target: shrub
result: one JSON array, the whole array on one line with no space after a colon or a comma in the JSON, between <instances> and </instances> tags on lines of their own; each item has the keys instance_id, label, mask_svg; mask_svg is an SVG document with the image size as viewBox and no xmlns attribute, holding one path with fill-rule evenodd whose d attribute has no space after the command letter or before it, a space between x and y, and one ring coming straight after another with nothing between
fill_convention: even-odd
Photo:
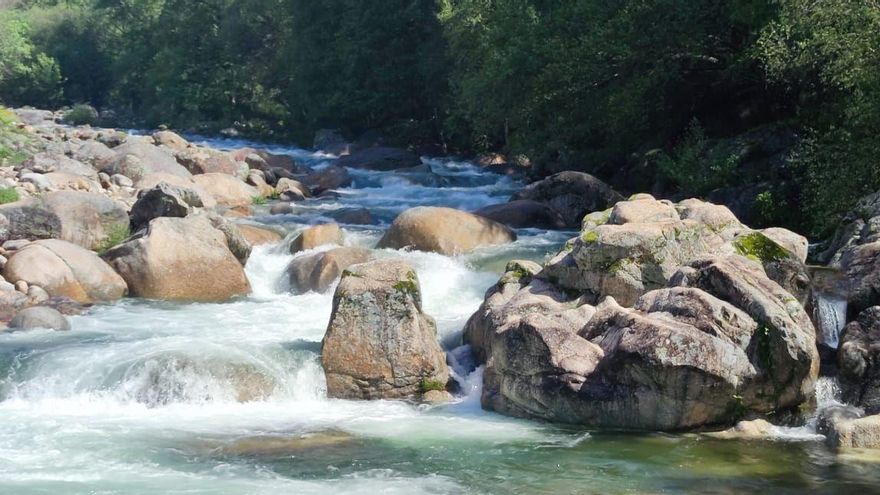
<instances>
[{"instance_id":1,"label":"shrub","mask_svg":"<svg viewBox=\"0 0 880 495\"><path fill-rule=\"evenodd\" d=\"M84 104L75 105L75 106L64 115L64 122L70 125L95 125L98 121L98 112L94 107Z\"/></svg>"},{"instance_id":2,"label":"shrub","mask_svg":"<svg viewBox=\"0 0 880 495\"><path fill-rule=\"evenodd\" d=\"M419 386L420 393L424 394L430 391L444 391L446 388L445 384L437 380L426 380L424 379L420 381Z\"/></svg>"},{"instance_id":3,"label":"shrub","mask_svg":"<svg viewBox=\"0 0 880 495\"><path fill-rule=\"evenodd\" d=\"M663 177L670 180L681 190L688 193L705 194L715 189L729 184L739 164L739 158L734 154L728 154L721 150L712 150L708 139L701 125L696 121L692 121L680 143L676 146L671 155L664 153L660 155L658 165L660 173Z\"/></svg>"},{"instance_id":4,"label":"shrub","mask_svg":"<svg viewBox=\"0 0 880 495\"><path fill-rule=\"evenodd\" d=\"M252 204L255 205L264 205L267 203L267 199L261 196L257 195L252 197Z\"/></svg>"}]
</instances>

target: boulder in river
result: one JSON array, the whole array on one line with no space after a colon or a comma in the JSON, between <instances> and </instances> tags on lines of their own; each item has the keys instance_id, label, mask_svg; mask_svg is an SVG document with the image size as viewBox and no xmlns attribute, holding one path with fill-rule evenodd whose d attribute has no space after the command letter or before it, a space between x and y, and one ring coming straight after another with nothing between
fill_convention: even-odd
<instances>
[{"instance_id":1,"label":"boulder in river","mask_svg":"<svg viewBox=\"0 0 880 495\"><path fill-rule=\"evenodd\" d=\"M630 306L645 292L665 286L672 275L683 265L702 257L716 255L741 254L761 264L771 278L781 284L801 301L805 301L808 292L809 280L804 264L793 254L762 233L749 229L738 222L726 208L695 200L688 200L676 205L666 201L658 201L646 194L621 202L608 210L585 215L581 233L550 261L544 273L560 287L591 296L595 302L606 296L611 296L625 306Z\"/></svg>"},{"instance_id":2,"label":"boulder in river","mask_svg":"<svg viewBox=\"0 0 880 495\"><path fill-rule=\"evenodd\" d=\"M287 271L290 282L291 291L298 294L306 293L310 291L323 292L330 288L332 284L349 266L369 261L372 257L370 250L359 247L339 247L327 251L294 258L287 267Z\"/></svg>"},{"instance_id":3,"label":"boulder in river","mask_svg":"<svg viewBox=\"0 0 880 495\"><path fill-rule=\"evenodd\" d=\"M353 265L345 271L334 295L332 315L322 345L322 363L326 374L328 396L332 398L359 399L382 399L413 398L432 389L445 388L449 377L445 356L438 342L435 323L422 309L420 286L414 268L402 262L385 260Z\"/></svg>"},{"instance_id":4,"label":"boulder in river","mask_svg":"<svg viewBox=\"0 0 880 495\"><path fill-rule=\"evenodd\" d=\"M89 249L99 249L106 246L109 239L127 231L129 222L128 213L123 205L100 194L75 191L58 191L45 194L37 198L31 198L0 206L0 213L9 220L7 239L42 239L55 238L65 240Z\"/></svg>"},{"instance_id":5,"label":"boulder in river","mask_svg":"<svg viewBox=\"0 0 880 495\"><path fill-rule=\"evenodd\" d=\"M26 330L42 328L63 331L70 330L70 324L66 317L58 311L52 308L43 306L34 306L20 311L9 323L8 328L15 330Z\"/></svg>"},{"instance_id":6,"label":"boulder in river","mask_svg":"<svg viewBox=\"0 0 880 495\"><path fill-rule=\"evenodd\" d=\"M561 214L568 227L580 227L582 218L589 212L605 210L624 198L609 186L600 180L586 173L571 171L564 171L531 184L512 196L511 200L530 200L545 203Z\"/></svg>"},{"instance_id":7,"label":"boulder in river","mask_svg":"<svg viewBox=\"0 0 880 495\"><path fill-rule=\"evenodd\" d=\"M596 309L575 299L520 264L511 267L466 326L465 337L486 363L482 401L485 408L512 415L593 426L653 430L675 430L733 424L745 414L765 414L797 407L811 397L819 369L814 330L803 308L777 284L768 279L758 265L734 255L730 258L709 260L687 268L675 279L683 285L647 292L630 308L621 307L613 298L606 298Z\"/></svg>"},{"instance_id":8,"label":"boulder in river","mask_svg":"<svg viewBox=\"0 0 880 495\"><path fill-rule=\"evenodd\" d=\"M133 136L128 138L126 142L113 149L115 155L113 159L103 162L99 170L109 175L120 174L124 175L136 182L146 175L153 173L165 173L182 177L188 177L192 175L186 168L179 164L170 151L153 145L145 139L141 139Z\"/></svg>"},{"instance_id":9,"label":"boulder in river","mask_svg":"<svg viewBox=\"0 0 880 495\"><path fill-rule=\"evenodd\" d=\"M400 169L404 169L421 165L421 160L418 155L405 149L379 146L375 146L362 149L341 157L336 161L336 165L349 168L379 171L388 171Z\"/></svg>"},{"instance_id":10,"label":"boulder in river","mask_svg":"<svg viewBox=\"0 0 880 495\"><path fill-rule=\"evenodd\" d=\"M329 223L309 227L302 231L292 242L290 248L291 255L299 252L316 248L323 245L342 245L344 241L344 235L342 229L336 223Z\"/></svg>"},{"instance_id":11,"label":"boulder in river","mask_svg":"<svg viewBox=\"0 0 880 495\"><path fill-rule=\"evenodd\" d=\"M174 218L162 217L152 220L144 231L106 253L105 258L128 284L131 295L151 299L197 301L223 301L250 292L250 286L241 264L229 248L225 235L211 224L210 220L202 216L191 216L184 218Z\"/></svg>"},{"instance_id":12,"label":"boulder in river","mask_svg":"<svg viewBox=\"0 0 880 495\"><path fill-rule=\"evenodd\" d=\"M314 195L319 195L327 191L348 187L352 184L353 180L350 174L345 168L335 165L330 165L319 170L314 171L302 177L302 182L307 185Z\"/></svg>"},{"instance_id":13,"label":"boulder in river","mask_svg":"<svg viewBox=\"0 0 880 495\"><path fill-rule=\"evenodd\" d=\"M509 243L516 240L516 234L509 228L493 220L470 213L443 207L417 207L405 211L397 217L379 242L378 247L395 249L412 248L420 251L433 252L446 255L455 255L467 253L479 247Z\"/></svg>"},{"instance_id":14,"label":"boulder in river","mask_svg":"<svg viewBox=\"0 0 880 495\"><path fill-rule=\"evenodd\" d=\"M238 224L238 228L240 232L251 246L257 246L269 244L276 244L281 242L283 238L278 232L265 228L247 224Z\"/></svg>"},{"instance_id":15,"label":"boulder in river","mask_svg":"<svg viewBox=\"0 0 880 495\"><path fill-rule=\"evenodd\" d=\"M487 206L473 212L474 213L506 225L512 228L537 228L551 230L557 230L566 228L566 223L562 215L547 204L529 200L516 200L511 202Z\"/></svg>"},{"instance_id":16,"label":"boulder in river","mask_svg":"<svg viewBox=\"0 0 880 495\"><path fill-rule=\"evenodd\" d=\"M15 282L22 281L41 287L51 296L63 296L84 304L121 299L127 292L126 283L110 266L94 253L74 244L59 240L50 239L33 242L14 252L2 270L4 278Z\"/></svg>"}]
</instances>

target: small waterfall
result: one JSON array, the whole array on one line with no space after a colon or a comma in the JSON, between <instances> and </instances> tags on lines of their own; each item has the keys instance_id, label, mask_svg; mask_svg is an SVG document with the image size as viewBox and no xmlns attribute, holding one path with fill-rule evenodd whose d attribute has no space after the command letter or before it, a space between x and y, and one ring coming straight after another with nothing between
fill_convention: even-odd
<instances>
[{"instance_id":1,"label":"small waterfall","mask_svg":"<svg viewBox=\"0 0 880 495\"><path fill-rule=\"evenodd\" d=\"M847 300L838 296L829 294L819 294L815 296L815 316L822 338L822 343L833 349L838 349L840 334L846 323Z\"/></svg>"}]
</instances>

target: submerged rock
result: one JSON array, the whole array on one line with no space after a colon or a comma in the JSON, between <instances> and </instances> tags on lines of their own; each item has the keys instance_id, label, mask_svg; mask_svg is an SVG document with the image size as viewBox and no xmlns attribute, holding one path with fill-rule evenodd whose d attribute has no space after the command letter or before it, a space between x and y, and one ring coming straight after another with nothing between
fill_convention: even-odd
<instances>
[{"instance_id":1,"label":"submerged rock","mask_svg":"<svg viewBox=\"0 0 880 495\"><path fill-rule=\"evenodd\" d=\"M449 375L444 353L438 343L435 322L422 311L420 286L414 269L405 263L397 261L374 261L352 266L345 271L334 295L332 315L322 345L322 363L326 374L328 396L332 398L361 399L387 399L416 397L429 390L445 388Z\"/></svg>"},{"instance_id":2,"label":"submerged rock","mask_svg":"<svg viewBox=\"0 0 880 495\"><path fill-rule=\"evenodd\" d=\"M41 287L51 296L64 296L80 303L89 304L97 302L118 300L127 294L127 287L125 282L110 266L94 253L78 246L64 241L51 239L38 241L29 244L13 254L3 269L3 275L7 280L22 281Z\"/></svg>"},{"instance_id":3,"label":"submerged rock","mask_svg":"<svg viewBox=\"0 0 880 495\"><path fill-rule=\"evenodd\" d=\"M26 330L42 328L63 331L70 330L70 324L65 316L58 311L52 308L43 306L36 306L21 310L9 323L8 328L16 330Z\"/></svg>"},{"instance_id":4,"label":"submerged rock","mask_svg":"<svg viewBox=\"0 0 880 495\"><path fill-rule=\"evenodd\" d=\"M399 215L379 242L378 247L397 249L408 248L447 255L455 255L467 253L479 247L508 243L516 240L516 234L509 228L490 219L455 209L439 207L417 207L407 210Z\"/></svg>"},{"instance_id":5,"label":"submerged rock","mask_svg":"<svg viewBox=\"0 0 880 495\"><path fill-rule=\"evenodd\" d=\"M132 296L155 299L201 301L221 301L250 292L250 287L242 266L227 244L226 236L212 225L209 219L199 216L192 216L184 218L173 218L163 217L152 220L146 230L107 252L104 257L126 282Z\"/></svg>"}]
</instances>

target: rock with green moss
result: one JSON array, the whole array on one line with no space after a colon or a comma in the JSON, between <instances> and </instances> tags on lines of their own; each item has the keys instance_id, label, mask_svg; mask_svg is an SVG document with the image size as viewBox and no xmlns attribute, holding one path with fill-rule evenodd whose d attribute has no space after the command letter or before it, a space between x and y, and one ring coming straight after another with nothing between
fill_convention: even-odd
<instances>
[{"instance_id":1,"label":"rock with green moss","mask_svg":"<svg viewBox=\"0 0 880 495\"><path fill-rule=\"evenodd\" d=\"M420 286L415 270L403 261L378 260L349 266L344 272L334 295L331 319L322 343L322 364L326 375L328 396L334 398L357 399L377 399L416 398L447 383L449 376L445 355L438 341L434 320L423 312Z\"/></svg>"},{"instance_id":2,"label":"rock with green moss","mask_svg":"<svg viewBox=\"0 0 880 495\"><path fill-rule=\"evenodd\" d=\"M112 235L122 229L128 229L129 218L124 205L103 195L77 191L57 191L48 193L36 198L31 198L0 206L0 213L10 221L6 239L61 239L94 250L101 249Z\"/></svg>"},{"instance_id":3,"label":"rock with green moss","mask_svg":"<svg viewBox=\"0 0 880 495\"><path fill-rule=\"evenodd\" d=\"M754 231L741 224L726 207L691 198L676 204L665 201L659 201L648 195L641 194L619 202L607 211L591 213L585 217L582 232L547 264L544 275L554 279L560 288L586 295L596 302L606 296L612 296L625 306L631 305L645 292L665 286L670 277L679 267L704 256L740 253L761 263L770 277L780 283L803 303L809 294L809 277L800 254L805 248L805 239L783 229L768 229L767 233ZM774 238L800 252L797 257Z\"/></svg>"},{"instance_id":4,"label":"rock with green moss","mask_svg":"<svg viewBox=\"0 0 880 495\"><path fill-rule=\"evenodd\" d=\"M485 408L506 414L588 426L650 430L675 430L701 428L710 425L732 425L745 416L768 416L797 408L811 399L819 368L814 329L805 311L787 292L765 275L760 265L737 255L697 262L674 273L670 286L645 293L628 309L609 297L595 308L563 292L540 273L519 283L505 275L508 282L494 287L466 327L465 342L472 346L479 361L485 364L482 403Z\"/></svg>"}]
</instances>

